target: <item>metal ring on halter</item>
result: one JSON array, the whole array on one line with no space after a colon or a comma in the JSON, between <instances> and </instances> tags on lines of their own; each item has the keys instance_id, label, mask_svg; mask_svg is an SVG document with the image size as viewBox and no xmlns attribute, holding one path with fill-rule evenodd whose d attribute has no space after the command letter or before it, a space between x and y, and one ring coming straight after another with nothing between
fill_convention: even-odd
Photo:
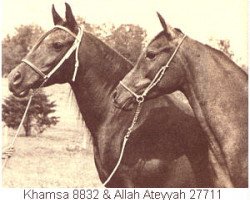
<instances>
[{"instance_id":1,"label":"metal ring on halter","mask_svg":"<svg viewBox=\"0 0 250 200\"><path fill-rule=\"evenodd\" d=\"M144 101L144 94L140 95L139 95L134 92L121 81L120 80L120 84L126 89L133 95L134 95L135 98L138 103L143 103Z\"/></svg>"},{"instance_id":2,"label":"metal ring on halter","mask_svg":"<svg viewBox=\"0 0 250 200\"><path fill-rule=\"evenodd\" d=\"M144 101L145 100L143 95L137 95L136 97L136 101L139 103L143 103Z\"/></svg>"},{"instance_id":3,"label":"metal ring on halter","mask_svg":"<svg viewBox=\"0 0 250 200\"><path fill-rule=\"evenodd\" d=\"M131 90L128 86L121 81L119 83L128 91L133 95L135 96L136 100L138 103L142 103L144 100L144 98L152 88L156 86L156 84L158 84L162 78L166 70L166 69L170 67L169 65L172 60L176 54L182 43L186 37L186 35L183 36L183 37L176 48L174 52L171 56L166 65L161 67L160 69L155 76L151 82L141 95L136 94L135 92Z\"/></svg>"}]
</instances>

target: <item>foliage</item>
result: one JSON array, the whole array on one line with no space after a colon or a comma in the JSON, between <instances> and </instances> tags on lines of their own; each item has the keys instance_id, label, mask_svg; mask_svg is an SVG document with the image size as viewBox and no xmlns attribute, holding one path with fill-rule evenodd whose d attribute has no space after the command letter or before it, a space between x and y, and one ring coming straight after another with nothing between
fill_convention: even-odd
<instances>
[{"instance_id":1,"label":"foliage","mask_svg":"<svg viewBox=\"0 0 250 200\"><path fill-rule=\"evenodd\" d=\"M219 40L217 41L219 49L226 54L229 58L233 59L234 55L234 54L230 48L231 48L230 41L228 40Z\"/></svg>"},{"instance_id":2,"label":"foliage","mask_svg":"<svg viewBox=\"0 0 250 200\"><path fill-rule=\"evenodd\" d=\"M226 40L222 39L218 39L210 38L209 40L213 47L214 46L221 51L231 59L235 58L234 57L234 54L232 50L231 49L231 45L229 40L225 39Z\"/></svg>"},{"instance_id":3,"label":"foliage","mask_svg":"<svg viewBox=\"0 0 250 200\"><path fill-rule=\"evenodd\" d=\"M42 28L36 25L22 25L16 28L16 34L13 36L8 35L3 39L2 46L2 64L3 68L2 71L3 75L7 75L16 65L20 63L21 59L27 54L36 41L41 35L43 32Z\"/></svg>"},{"instance_id":4,"label":"foliage","mask_svg":"<svg viewBox=\"0 0 250 200\"><path fill-rule=\"evenodd\" d=\"M107 24L106 26L106 24L99 25L93 24L88 23L87 21L82 18L78 16L76 19L77 23L84 28L84 30L93 34L97 37L100 37L98 38L103 39L103 36L106 34L108 34L105 29L106 29Z\"/></svg>"},{"instance_id":5,"label":"foliage","mask_svg":"<svg viewBox=\"0 0 250 200\"><path fill-rule=\"evenodd\" d=\"M78 23L83 26L85 30L92 33L101 39L132 62L135 63L141 52L144 46L143 42L146 36L146 31L139 26L131 24L123 24L117 27L113 25L109 25L105 24L99 25L91 24L87 22L83 19L77 16ZM21 59L26 55L37 40L41 35L44 32L40 26L34 25L22 25L16 28L16 34L13 36L7 35L4 39L2 43L2 63L3 69L2 71L4 76L8 74L16 65L20 63Z\"/></svg>"},{"instance_id":6,"label":"foliage","mask_svg":"<svg viewBox=\"0 0 250 200\"><path fill-rule=\"evenodd\" d=\"M143 41L147 33L140 27L136 25L128 24L117 27L113 25L109 26L107 24L97 25L91 24L79 17L77 19L80 25L83 25L84 29L94 34L131 61L135 63L143 47ZM8 35L3 39L2 46L2 63L3 69L2 71L4 76L8 74L15 66L19 64L21 60L29 51L43 32L44 32L40 26L34 25L22 25L16 28L16 34L12 36ZM41 133L48 127L55 125L58 121L58 117L49 117L49 114L54 112L55 102L50 102L45 94L40 93L34 97L26 119L24 123L24 128L27 136L31 134L31 128L36 128ZM17 128L20 122L29 98L19 98L11 96L4 100L3 107L3 120L9 128Z\"/></svg>"},{"instance_id":7,"label":"foliage","mask_svg":"<svg viewBox=\"0 0 250 200\"><path fill-rule=\"evenodd\" d=\"M55 111L54 107L56 106L55 102L50 102L47 96L42 92L38 92L33 98L29 109L23 125L25 132L26 136L32 135L31 134L31 128L35 128L38 132L38 133L42 133L44 130L52 125L56 125L58 121L58 117L52 116L49 115ZM16 129L19 125L21 121L24 112L29 99L29 94L27 97L21 98L16 97L12 95L11 95L4 100L2 107L2 118L5 123L8 127Z\"/></svg>"},{"instance_id":8,"label":"foliage","mask_svg":"<svg viewBox=\"0 0 250 200\"><path fill-rule=\"evenodd\" d=\"M248 71L248 66L244 64L240 63L241 58L240 60L240 58L236 58L235 54L234 53L231 48L230 40L226 39L218 39L210 38L209 40L212 45L216 47L215 48L219 49L221 51L226 55L232 60L236 63L246 72Z\"/></svg>"},{"instance_id":9,"label":"foliage","mask_svg":"<svg viewBox=\"0 0 250 200\"><path fill-rule=\"evenodd\" d=\"M97 25L88 23L83 19L79 17L78 16L77 20L80 25L83 25L84 29L98 37L108 44L108 45L116 50L133 63L135 64L140 54L144 47L144 43L143 42L146 37L146 32L144 29L137 25L129 24L123 24L117 27L113 25L108 26L107 24Z\"/></svg>"},{"instance_id":10,"label":"foliage","mask_svg":"<svg viewBox=\"0 0 250 200\"><path fill-rule=\"evenodd\" d=\"M135 64L138 58L144 47L144 43L143 42L146 36L146 33L144 29L143 29L139 26L131 24L122 24L117 28L113 27L113 28L110 35L104 38L104 41L108 44L113 48L119 52L125 57L129 59L131 62Z\"/></svg>"}]
</instances>

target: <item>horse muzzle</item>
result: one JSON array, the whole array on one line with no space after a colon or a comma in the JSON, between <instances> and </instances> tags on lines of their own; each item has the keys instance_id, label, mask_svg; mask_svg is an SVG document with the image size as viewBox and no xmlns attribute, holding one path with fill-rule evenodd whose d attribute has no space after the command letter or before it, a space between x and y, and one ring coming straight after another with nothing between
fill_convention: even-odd
<instances>
[{"instance_id":1,"label":"horse muzzle","mask_svg":"<svg viewBox=\"0 0 250 200\"><path fill-rule=\"evenodd\" d=\"M40 77L33 76L32 78L29 76L25 76L26 73L23 71L27 69L28 68L25 68L24 64L22 63L12 70L8 76L8 80L9 84L8 83L9 89L14 95L15 96L19 97L23 97L28 95L29 91L37 82L37 78L39 78Z\"/></svg>"},{"instance_id":2,"label":"horse muzzle","mask_svg":"<svg viewBox=\"0 0 250 200\"><path fill-rule=\"evenodd\" d=\"M133 96L132 97L130 93L129 93L125 95L124 93L120 94L119 92L118 94L118 90L115 90L112 95L113 101L113 103L115 107L123 110L128 111L133 109L135 105L135 100Z\"/></svg>"}]
</instances>

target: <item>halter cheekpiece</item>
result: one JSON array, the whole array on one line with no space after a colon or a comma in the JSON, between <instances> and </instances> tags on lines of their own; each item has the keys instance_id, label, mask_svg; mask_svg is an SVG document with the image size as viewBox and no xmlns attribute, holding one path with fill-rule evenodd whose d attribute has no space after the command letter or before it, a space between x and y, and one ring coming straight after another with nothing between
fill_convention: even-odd
<instances>
[{"instance_id":1,"label":"halter cheekpiece","mask_svg":"<svg viewBox=\"0 0 250 200\"><path fill-rule=\"evenodd\" d=\"M185 34L181 40L173 53L168 61L166 65L162 66L157 73L154 78L150 83L146 89L145 89L141 95L137 94L132 90L125 84L121 81L119 83L135 97L137 102L140 103L141 103L145 100L144 99L150 90L159 83L163 76L166 70L166 69L170 67L169 65L173 59L180 47L182 43L186 37L186 35Z\"/></svg>"},{"instance_id":2,"label":"halter cheekpiece","mask_svg":"<svg viewBox=\"0 0 250 200\"><path fill-rule=\"evenodd\" d=\"M42 36L38 41L36 45L32 48L31 53L44 39L44 38L48 36L53 30L58 29L64 30L64 31L68 33L75 38L75 40L72 46L71 46L63 57L53 69L47 74L46 74L40 70L37 66L28 60L26 59L22 59L22 62L26 64L36 72L42 77L44 81L43 84L60 68L66 59L68 59L71 54L75 51L75 67L72 79L73 83L75 80L79 65L78 52L81 40L83 33L83 31L81 27L78 28L79 30L77 35L71 31L67 28L59 25L56 25L49 31Z\"/></svg>"}]
</instances>

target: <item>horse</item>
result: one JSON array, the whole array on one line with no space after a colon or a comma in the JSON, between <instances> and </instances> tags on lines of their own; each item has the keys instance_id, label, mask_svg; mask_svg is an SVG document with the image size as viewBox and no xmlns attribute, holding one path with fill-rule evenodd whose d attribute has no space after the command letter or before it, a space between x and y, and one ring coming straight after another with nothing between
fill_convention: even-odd
<instances>
[{"instance_id":1,"label":"horse","mask_svg":"<svg viewBox=\"0 0 250 200\"><path fill-rule=\"evenodd\" d=\"M156 35L140 56L136 65L123 79L117 87L113 95L116 107L131 109L135 104L136 100L150 99L179 90L186 96L193 110L196 117L205 133L209 143L209 159L218 180L214 182L216 187L247 187L248 183L248 162L247 155L248 147L247 127L248 123L247 106L247 74L224 54L218 50L194 40L183 34L181 30L173 28L167 24L161 15L157 13L164 31Z\"/></svg>"},{"instance_id":2,"label":"horse","mask_svg":"<svg viewBox=\"0 0 250 200\"><path fill-rule=\"evenodd\" d=\"M10 91L17 96L25 96L29 90L58 83L69 83L75 96L81 114L92 136L95 163L101 182L105 181L112 171L119 157L124 137L135 113L120 110L113 106L113 92L120 80L132 69L133 65L125 58L89 32L83 31L81 36L81 32L69 5L66 2L66 20L63 20L52 5L52 14L55 27L44 35L22 61L19 65L12 70L8 77ZM202 131L190 108L172 96L167 95L157 100L148 101L142 109L139 121L133 130L126 146L124 156L118 169L107 185L107 187L210 187L210 169L208 163L208 147L206 139L202 135ZM72 50L72 46L77 48ZM74 67L76 63L80 64Z\"/></svg>"}]
</instances>

